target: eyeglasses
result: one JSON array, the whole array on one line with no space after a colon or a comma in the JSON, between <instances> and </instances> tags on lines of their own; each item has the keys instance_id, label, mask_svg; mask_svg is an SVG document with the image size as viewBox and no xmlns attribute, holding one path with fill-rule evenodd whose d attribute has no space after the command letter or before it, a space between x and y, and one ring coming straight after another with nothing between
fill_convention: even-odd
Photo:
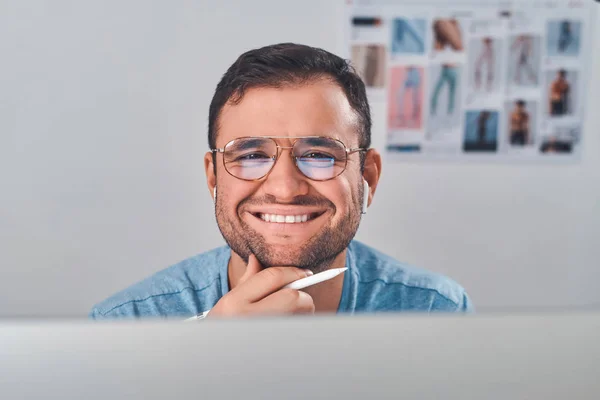
<instances>
[{"instance_id":1,"label":"eyeglasses","mask_svg":"<svg viewBox=\"0 0 600 400\"><path fill-rule=\"evenodd\" d=\"M339 140L327 137L311 136L293 138L275 136L277 137L244 137L232 140L222 148L210 149L213 153L217 152L223 154L223 163L226 170L229 174L239 179L250 181L258 180L268 175L279 157L283 149L291 149L290 154L298 170L309 179L317 181L324 181L332 179L338 176L345 170L349 154L362 151L369 151L365 148L348 148ZM274 139L296 139L291 146L279 146Z\"/></svg>"}]
</instances>

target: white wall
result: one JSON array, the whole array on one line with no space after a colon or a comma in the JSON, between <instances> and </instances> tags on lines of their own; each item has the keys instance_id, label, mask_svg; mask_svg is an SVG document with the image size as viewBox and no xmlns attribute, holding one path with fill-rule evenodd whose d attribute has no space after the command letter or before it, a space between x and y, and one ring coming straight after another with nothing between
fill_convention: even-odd
<instances>
[{"instance_id":1,"label":"white wall","mask_svg":"<svg viewBox=\"0 0 600 400\"><path fill-rule=\"evenodd\" d=\"M58 0L44 1L3 2L0 6L0 316L84 316L94 303L152 273L178 261L223 243L215 224L211 200L205 185L202 157L207 148L206 133L208 106L219 77L242 51L275 42L295 41L342 53L343 1L307 0L296 2L266 0L150 2L141 0L79 2ZM404 164L385 163L377 195L357 237L402 260L452 276L467 288L480 310L542 307L600 305L600 267L600 141L596 94L600 91L599 73L585 86L590 88L583 160L574 165ZM384 107L374 104L374 145L383 146ZM594 71L600 69L600 40L595 41Z\"/></svg>"}]
</instances>

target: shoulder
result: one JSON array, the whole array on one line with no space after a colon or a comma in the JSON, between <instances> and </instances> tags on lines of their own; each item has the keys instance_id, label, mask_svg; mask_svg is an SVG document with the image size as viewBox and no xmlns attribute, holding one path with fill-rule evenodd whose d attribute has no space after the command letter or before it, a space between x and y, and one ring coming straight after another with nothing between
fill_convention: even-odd
<instances>
[{"instance_id":1,"label":"shoulder","mask_svg":"<svg viewBox=\"0 0 600 400\"><path fill-rule=\"evenodd\" d=\"M353 261L360 291L367 302L373 303L365 306L377 308L384 310L449 311L471 311L473 307L464 288L456 282L448 277L403 263L385 254L357 241L352 241L349 248Z\"/></svg>"},{"instance_id":2,"label":"shoulder","mask_svg":"<svg viewBox=\"0 0 600 400\"><path fill-rule=\"evenodd\" d=\"M89 316L96 319L118 317L166 316L171 313L185 313L191 311L187 309L201 308L196 299L199 293L208 290L220 290L220 270L222 266L227 264L230 253L229 247L225 246L189 258L159 272L115 294L94 306Z\"/></svg>"}]
</instances>

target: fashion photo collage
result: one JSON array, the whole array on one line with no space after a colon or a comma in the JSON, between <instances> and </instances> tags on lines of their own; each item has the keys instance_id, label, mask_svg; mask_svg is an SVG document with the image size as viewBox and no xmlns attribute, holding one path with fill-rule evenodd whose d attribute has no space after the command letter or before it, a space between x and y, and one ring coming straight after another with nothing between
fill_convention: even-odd
<instances>
[{"instance_id":1,"label":"fashion photo collage","mask_svg":"<svg viewBox=\"0 0 600 400\"><path fill-rule=\"evenodd\" d=\"M527 8L504 10L500 8L471 9L446 11L423 7L400 15L384 11L380 13L354 13L351 17L351 61L366 84L371 102L382 101L386 103L386 146L388 152L414 157L426 155L446 157L469 157L473 155L508 159L540 159L552 154L574 154L580 145L583 113L582 76L585 57L590 54L585 48L585 17L580 9L568 9L559 17L545 9Z\"/></svg>"}]
</instances>

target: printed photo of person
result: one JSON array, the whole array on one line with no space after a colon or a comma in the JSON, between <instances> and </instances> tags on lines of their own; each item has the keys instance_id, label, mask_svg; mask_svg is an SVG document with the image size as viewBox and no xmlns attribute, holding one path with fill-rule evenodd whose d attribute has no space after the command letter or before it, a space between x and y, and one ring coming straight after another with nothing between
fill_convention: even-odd
<instances>
[{"instance_id":1,"label":"printed photo of person","mask_svg":"<svg viewBox=\"0 0 600 400\"><path fill-rule=\"evenodd\" d=\"M498 111L486 110L474 110L466 112L465 129L463 148L464 152L493 152L497 151L498 143L498 131L499 115Z\"/></svg>"},{"instance_id":2,"label":"printed photo of person","mask_svg":"<svg viewBox=\"0 0 600 400\"><path fill-rule=\"evenodd\" d=\"M561 117L576 114L576 109L577 105L576 100L578 95L577 90L578 71L561 69L557 71L548 71L546 76L547 88L547 104L546 109L548 114L552 117Z\"/></svg>"},{"instance_id":3,"label":"printed photo of person","mask_svg":"<svg viewBox=\"0 0 600 400\"><path fill-rule=\"evenodd\" d=\"M490 92L498 90L501 84L500 76L502 57L501 51L502 45L502 40L491 37L485 37L472 39L469 44L469 53L468 57L469 63L469 86L472 92Z\"/></svg>"},{"instance_id":4,"label":"printed photo of person","mask_svg":"<svg viewBox=\"0 0 600 400\"><path fill-rule=\"evenodd\" d=\"M383 19L380 17L365 15L361 16L354 16L352 19L352 26L355 28L362 28L367 29L378 28L383 25Z\"/></svg>"},{"instance_id":5,"label":"printed photo of person","mask_svg":"<svg viewBox=\"0 0 600 400\"><path fill-rule=\"evenodd\" d=\"M538 86L540 77L541 45L541 37L528 34L523 34L510 37L509 42L510 45L508 59L508 84L518 87L525 87L534 88Z\"/></svg>"},{"instance_id":6,"label":"printed photo of person","mask_svg":"<svg viewBox=\"0 0 600 400\"><path fill-rule=\"evenodd\" d=\"M582 25L580 21L564 19L562 20L555 20L547 22L547 56L567 56L574 57L579 55L580 49Z\"/></svg>"},{"instance_id":7,"label":"printed photo of person","mask_svg":"<svg viewBox=\"0 0 600 400\"><path fill-rule=\"evenodd\" d=\"M352 63L357 72L361 77L368 88L383 88L385 84L386 56L386 51L384 45L354 45L352 48Z\"/></svg>"},{"instance_id":8,"label":"printed photo of person","mask_svg":"<svg viewBox=\"0 0 600 400\"><path fill-rule=\"evenodd\" d=\"M435 136L437 132L451 131L459 127L461 114L460 106L461 92L461 81L460 83L462 68L457 64L432 64L429 69L429 97L430 101L429 114L427 129L429 137Z\"/></svg>"},{"instance_id":9,"label":"printed photo of person","mask_svg":"<svg viewBox=\"0 0 600 400\"><path fill-rule=\"evenodd\" d=\"M388 103L388 130L401 129L421 129L422 125L422 118L423 106L422 108L424 85L424 71L423 67L417 66L400 66L391 68Z\"/></svg>"},{"instance_id":10,"label":"printed photo of person","mask_svg":"<svg viewBox=\"0 0 600 400\"><path fill-rule=\"evenodd\" d=\"M540 152L544 154L563 153L572 153L580 138L580 130L578 126L572 126L570 127L559 127L555 128L553 134L543 139L540 148Z\"/></svg>"},{"instance_id":11,"label":"printed photo of person","mask_svg":"<svg viewBox=\"0 0 600 400\"><path fill-rule=\"evenodd\" d=\"M507 102L505 105L505 115L508 120L506 125L507 129L507 140L510 146L515 148L519 147L530 146L535 143L535 136L537 128L537 103L533 101L526 101L522 99L518 99L513 102Z\"/></svg>"},{"instance_id":12,"label":"printed photo of person","mask_svg":"<svg viewBox=\"0 0 600 400\"><path fill-rule=\"evenodd\" d=\"M414 19L398 18L393 20L392 29L392 39L391 46L393 55L416 54L424 54L425 50L425 45L426 23L425 19Z\"/></svg>"},{"instance_id":13,"label":"printed photo of person","mask_svg":"<svg viewBox=\"0 0 600 400\"><path fill-rule=\"evenodd\" d=\"M437 52L448 50L456 52L461 52L464 50L463 35L460 24L457 19L451 18L453 19L438 19L434 20L432 28L433 28L433 49Z\"/></svg>"},{"instance_id":14,"label":"printed photo of person","mask_svg":"<svg viewBox=\"0 0 600 400\"><path fill-rule=\"evenodd\" d=\"M362 43L378 43L386 40L387 32L387 27L384 20L381 16L370 14L372 15L357 15L352 17L351 22L351 41L359 41Z\"/></svg>"},{"instance_id":15,"label":"printed photo of person","mask_svg":"<svg viewBox=\"0 0 600 400\"><path fill-rule=\"evenodd\" d=\"M551 137L544 140L540 148L541 153L546 154L550 154L571 153L573 148L573 144L567 141L560 140L554 137Z\"/></svg>"}]
</instances>

